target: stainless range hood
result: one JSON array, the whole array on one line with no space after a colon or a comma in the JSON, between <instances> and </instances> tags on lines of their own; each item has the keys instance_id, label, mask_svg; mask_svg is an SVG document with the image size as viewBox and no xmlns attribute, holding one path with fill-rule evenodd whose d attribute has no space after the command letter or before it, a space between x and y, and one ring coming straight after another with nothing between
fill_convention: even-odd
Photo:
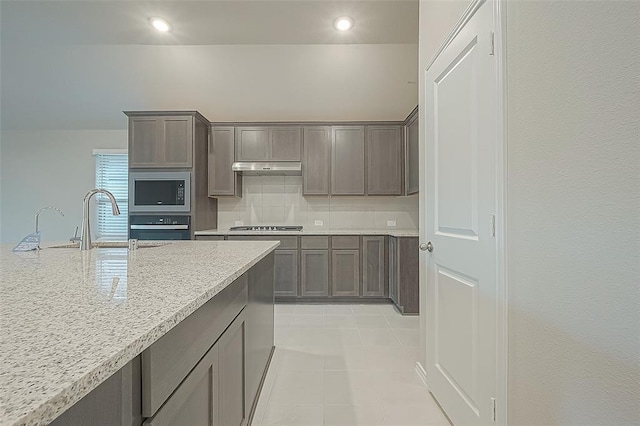
<instances>
[{"instance_id":1,"label":"stainless range hood","mask_svg":"<svg viewBox=\"0 0 640 426\"><path fill-rule=\"evenodd\" d=\"M235 172L241 173L244 175L273 175L298 176L302 175L302 169L301 162L234 162L231 169Z\"/></svg>"}]
</instances>

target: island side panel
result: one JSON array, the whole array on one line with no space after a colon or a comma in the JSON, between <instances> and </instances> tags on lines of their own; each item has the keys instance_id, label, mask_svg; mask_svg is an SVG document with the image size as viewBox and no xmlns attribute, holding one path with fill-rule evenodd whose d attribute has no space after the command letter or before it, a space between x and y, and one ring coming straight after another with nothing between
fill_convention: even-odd
<instances>
[{"instance_id":1,"label":"island side panel","mask_svg":"<svg viewBox=\"0 0 640 426\"><path fill-rule=\"evenodd\" d=\"M247 315L246 346L246 406L251 410L255 404L263 377L266 372L274 345L274 253L272 252L248 271L249 277Z\"/></svg>"}]
</instances>

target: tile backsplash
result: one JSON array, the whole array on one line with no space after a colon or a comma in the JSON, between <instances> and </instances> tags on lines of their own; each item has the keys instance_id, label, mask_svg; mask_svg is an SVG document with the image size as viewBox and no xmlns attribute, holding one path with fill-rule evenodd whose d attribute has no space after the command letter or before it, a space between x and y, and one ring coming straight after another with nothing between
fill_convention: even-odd
<instances>
[{"instance_id":1,"label":"tile backsplash","mask_svg":"<svg viewBox=\"0 0 640 426\"><path fill-rule=\"evenodd\" d=\"M218 202L218 229L225 230L237 223L244 225L301 225L308 229L390 229L389 222L395 221L395 229L417 229L419 221L418 216L418 194L406 197L318 196L302 196L302 176L243 176L243 198L231 198L219 197Z\"/></svg>"}]
</instances>

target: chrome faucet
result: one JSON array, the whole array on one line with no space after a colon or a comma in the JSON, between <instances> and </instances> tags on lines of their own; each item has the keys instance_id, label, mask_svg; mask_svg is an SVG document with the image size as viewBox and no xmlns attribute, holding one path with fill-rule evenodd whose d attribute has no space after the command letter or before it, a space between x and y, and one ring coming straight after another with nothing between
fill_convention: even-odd
<instances>
[{"instance_id":1,"label":"chrome faucet","mask_svg":"<svg viewBox=\"0 0 640 426\"><path fill-rule=\"evenodd\" d=\"M90 191L85 195L83 202L83 215L82 230L80 246L80 250L87 250L91 249L90 217L89 210L90 199L96 194L100 193L106 195L109 199L112 205L112 211L114 216L119 215L120 211L117 203L112 193L104 189L97 188Z\"/></svg>"}]
</instances>

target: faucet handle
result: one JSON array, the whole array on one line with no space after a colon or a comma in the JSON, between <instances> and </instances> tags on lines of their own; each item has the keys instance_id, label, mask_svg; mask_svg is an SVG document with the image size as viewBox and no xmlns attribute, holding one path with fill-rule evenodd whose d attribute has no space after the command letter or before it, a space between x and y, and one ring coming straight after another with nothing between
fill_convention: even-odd
<instances>
[{"instance_id":1,"label":"faucet handle","mask_svg":"<svg viewBox=\"0 0 640 426\"><path fill-rule=\"evenodd\" d=\"M79 228L80 227L76 226L74 234L70 239L70 242L78 242L82 239L78 236L78 232Z\"/></svg>"}]
</instances>

